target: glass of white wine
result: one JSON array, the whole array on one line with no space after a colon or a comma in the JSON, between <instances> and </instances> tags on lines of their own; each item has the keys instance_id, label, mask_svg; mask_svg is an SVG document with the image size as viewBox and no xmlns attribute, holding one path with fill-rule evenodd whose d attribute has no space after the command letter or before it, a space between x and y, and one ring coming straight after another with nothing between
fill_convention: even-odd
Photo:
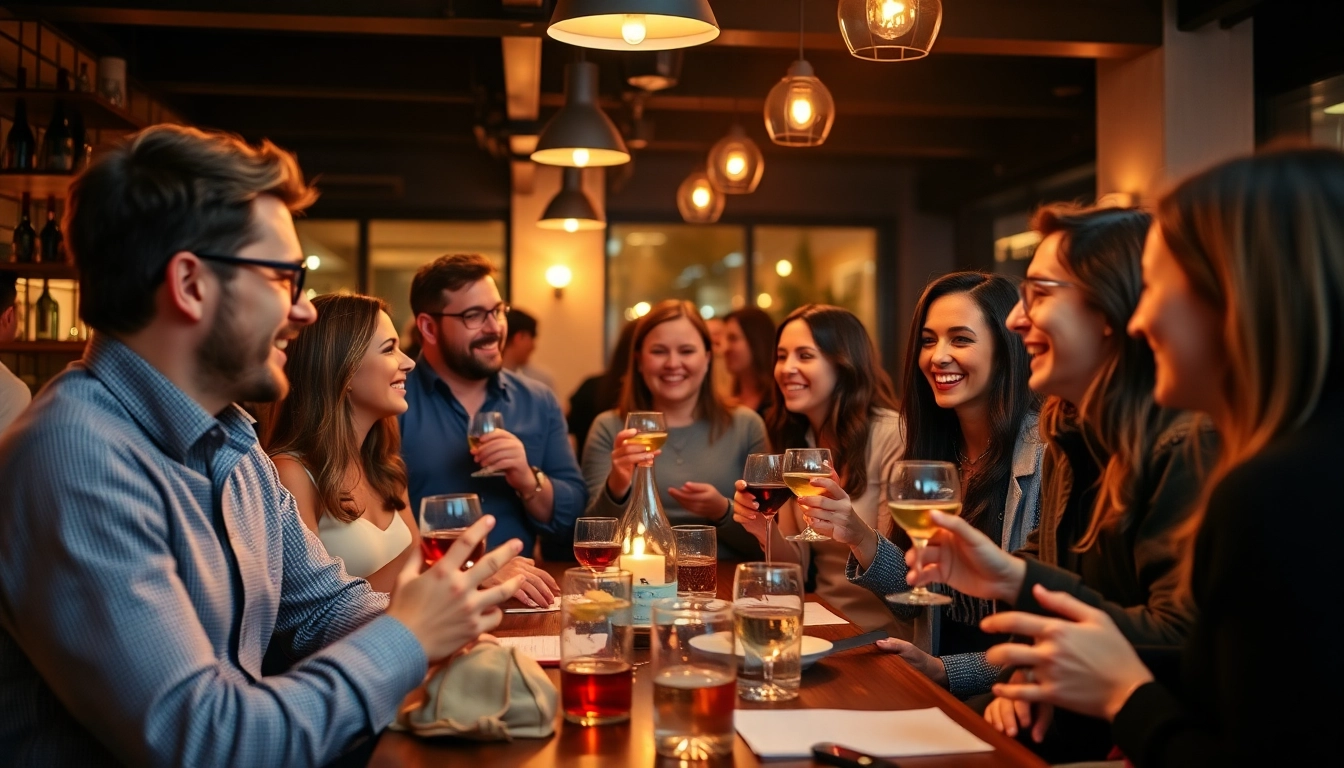
<instances>
[{"instance_id":1,"label":"glass of white wine","mask_svg":"<svg viewBox=\"0 0 1344 768\"><path fill-rule=\"evenodd\" d=\"M830 477L831 455L828 448L792 448L785 451L783 461L783 480L796 497L821 495L825 489L811 484L812 478L826 478ZM810 524L800 533L784 537L789 540L814 542L831 540L831 537L819 533L812 528Z\"/></svg>"},{"instance_id":2,"label":"glass of white wine","mask_svg":"<svg viewBox=\"0 0 1344 768\"><path fill-rule=\"evenodd\" d=\"M625 422L625 429L633 429L637 430L636 434L627 439L626 443L641 445L650 453L657 451L663 446L667 439L668 434L663 412L652 412L632 411L627 416Z\"/></svg>"},{"instance_id":3,"label":"glass of white wine","mask_svg":"<svg viewBox=\"0 0 1344 768\"><path fill-rule=\"evenodd\" d=\"M735 635L743 650L743 663L738 679L738 695L745 699L755 701L782 701L796 698L800 691L803 629L804 579L800 564L751 562L738 564L734 577L733 606Z\"/></svg>"},{"instance_id":4,"label":"glass of white wine","mask_svg":"<svg viewBox=\"0 0 1344 768\"><path fill-rule=\"evenodd\" d=\"M931 512L936 511L954 515L960 514L962 503L962 492L957 467L949 462L904 460L894 462L886 487L887 504L892 518L909 536L916 550L916 569L922 560L923 552L929 540L938 529L931 522ZM886 599L892 602L909 605L940 605L952 603L950 597L916 586L907 591L887 595Z\"/></svg>"},{"instance_id":5,"label":"glass of white wine","mask_svg":"<svg viewBox=\"0 0 1344 768\"><path fill-rule=\"evenodd\" d=\"M481 437L503 427L503 413L490 411L479 411L472 416L468 430L468 440L470 448L474 450L479 447ZM493 476L501 474L485 467L472 473L471 477L482 477Z\"/></svg>"}]
</instances>

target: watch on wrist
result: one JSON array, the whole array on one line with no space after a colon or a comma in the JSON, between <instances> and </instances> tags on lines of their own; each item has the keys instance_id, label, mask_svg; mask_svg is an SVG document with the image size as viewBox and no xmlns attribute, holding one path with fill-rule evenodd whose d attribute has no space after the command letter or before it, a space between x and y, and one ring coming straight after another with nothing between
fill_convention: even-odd
<instances>
[{"instance_id":1,"label":"watch on wrist","mask_svg":"<svg viewBox=\"0 0 1344 768\"><path fill-rule=\"evenodd\" d=\"M539 468L535 466L530 467L536 482L535 486L530 492L525 495L519 494L521 500L525 503L529 501L537 495L543 490L544 482L546 477L543 471Z\"/></svg>"}]
</instances>

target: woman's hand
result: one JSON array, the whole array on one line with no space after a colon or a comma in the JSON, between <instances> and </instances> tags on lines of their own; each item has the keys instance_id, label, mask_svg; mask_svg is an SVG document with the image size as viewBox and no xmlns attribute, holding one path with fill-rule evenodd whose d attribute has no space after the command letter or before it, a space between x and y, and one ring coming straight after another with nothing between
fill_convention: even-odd
<instances>
[{"instance_id":1,"label":"woman's hand","mask_svg":"<svg viewBox=\"0 0 1344 768\"><path fill-rule=\"evenodd\" d=\"M716 523L725 517L729 508L727 499L710 484L695 482L686 482L680 488L668 487L669 494L685 510Z\"/></svg>"},{"instance_id":2,"label":"woman's hand","mask_svg":"<svg viewBox=\"0 0 1344 768\"><path fill-rule=\"evenodd\" d=\"M758 512L758 507L753 498L745 491L747 483L740 479L735 482L736 491L733 498L733 512L734 520L755 537L763 549L766 545L767 527L767 518Z\"/></svg>"},{"instance_id":3,"label":"woman's hand","mask_svg":"<svg viewBox=\"0 0 1344 768\"><path fill-rule=\"evenodd\" d=\"M532 558L517 556L510 560L495 574L482 582L482 587L489 587L507 581L516 576L521 576L523 580L513 597L526 605L533 607L549 607L560 594L560 587L553 577L543 569L536 567L535 562Z\"/></svg>"},{"instance_id":4,"label":"woman's hand","mask_svg":"<svg viewBox=\"0 0 1344 768\"><path fill-rule=\"evenodd\" d=\"M921 555L913 546L905 555L908 567L906 581L912 586L943 583L968 595L1008 602L1015 600L1025 577L1025 562L1003 550L983 533L959 517L934 511L931 515L934 525L939 528Z\"/></svg>"},{"instance_id":5,"label":"woman's hand","mask_svg":"<svg viewBox=\"0 0 1344 768\"><path fill-rule=\"evenodd\" d=\"M1042 742L1052 721L1054 707L1047 703L1033 704L1023 701L996 697L985 710L984 717L998 731L1010 737L1016 737L1019 729L1030 728L1031 736L1036 743ZM1019 669L1014 671L1010 678L1010 683L1019 684L1030 682L1026 671Z\"/></svg>"},{"instance_id":6,"label":"woman's hand","mask_svg":"<svg viewBox=\"0 0 1344 768\"><path fill-rule=\"evenodd\" d=\"M649 451L646 445L628 442L630 438L637 434L638 430L632 428L622 430L616 434L614 445L611 455L611 467L607 481L607 489L613 499L623 500L629 491L635 466L642 462L651 462L661 454L661 450Z\"/></svg>"},{"instance_id":7,"label":"woman's hand","mask_svg":"<svg viewBox=\"0 0 1344 768\"><path fill-rule=\"evenodd\" d=\"M1047 703L1111 721L1136 688L1154 679L1133 648L1105 612L1087 605L1066 593L1052 592L1037 584L1032 592L1042 607L1062 618L1014 612L991 615L981 621L984 632L1023 635L1035 638L1035 645L1008 643L995 646L986 653L989 663L999 666L1019 666L1027 668L1024 682L995 684L992 691L998 697L1033 703Z\"/></svg>"},{"instance_id":8,"label":"woman's hand","mask_svg":"<svg viewBox=\"0 0 1344 768\"><path fill-rule=\"evenodd\" d=\"M875 557L878 533L855 512L848 494L839 483L839 478L834 469L830 468L830 478L814 478L810 483L823 489L822 495L797 497L797 502L814 530L850 547L865 570Z\"/></svg>"},{"instance_id":9,"label":"woman's hand","mask_svg":"<svg viewBox=\"0 0 1344 768\"><path fill-rule=\"evenodd\" d=\"M892 637L879 640L876 644L880 649L898 655L914 668L945 689L949 686L945 665L941 659L927 654L914 645L904 640Z\"/></svg>"}]
</instances>

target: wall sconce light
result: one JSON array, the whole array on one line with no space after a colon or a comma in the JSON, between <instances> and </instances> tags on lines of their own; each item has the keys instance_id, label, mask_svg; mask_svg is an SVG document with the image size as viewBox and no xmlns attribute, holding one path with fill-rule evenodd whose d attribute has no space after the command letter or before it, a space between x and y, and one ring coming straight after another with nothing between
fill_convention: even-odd
<instances>
[{"instance_id":1,"label":"wall sconce light","mask_svg":"<svg viewBox=\"0 0 1344 768\"><path fill-rule=\"evenodd\" d=\"M556 264L548 268L545 273L545 278L548 284L554 288L554 294L557 299L562 298L563 294L563 289L571 283L573 275L571 270L568 266Z\"/></svg>"}]
</instances>

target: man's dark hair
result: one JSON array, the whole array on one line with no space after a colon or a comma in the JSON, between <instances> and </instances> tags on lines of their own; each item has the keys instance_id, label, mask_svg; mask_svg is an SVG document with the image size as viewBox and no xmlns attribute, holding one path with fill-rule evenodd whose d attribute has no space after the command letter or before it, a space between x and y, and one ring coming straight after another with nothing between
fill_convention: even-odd
<instances>
[{"instance_id":1,"label":"man's dark hair","mask_svg":"<svg viewBox=\"0 0 1344 768\"><path fill-rule=\"evenodd\" d=\"M537 320L531 315L522 310L511 307L507 314L507 325L506 344L511 341L518 332L527 333L535 338L537 336L538 326Z\"/></svg>"},{"instance_id":2,"label":"man's dark hair","mask_svg":"<svg viewBox=\"0 0 1344 768\"><path fill-rule=\"evenodd\" d=\"M6 270L0 270L0 313L14 305L17 298L17 286L18 274L14 272Z\"/></svg>"},{"instance_id":3,"label":"man's dark hair","mask_svg":"<svg viewBox=\"0 0 1344 768\"><path fill-rule=\"evenodd\" d=\"M127 334L140 330L154 318L154 293L163 281L168 260L180 251L232 255L256 240L251 206L260 195L273 195L296 213L316 200L316 191L306 184L294 156L267 141L253 147L235 135L166 124L145 128L102 156L73 182L62 228L80 273L80 317L97 331ZM209 261L222 280L231 279L235 268Z\"/></svg>"},{"instance_id":4,"label":"man's dark hair","mask_svg":"<svg viewBox=\"0 0 1344 768\"><path fill-rule=\"evenodd\" d=\"M455 292L465 286L494 275L495 271L494 265L484 256L479 254L454 254L442 256L420 268L412 280L410 300L412 310L416 315L442 311L446 303L444 292Z\"/></svg>"}]
</instances>

